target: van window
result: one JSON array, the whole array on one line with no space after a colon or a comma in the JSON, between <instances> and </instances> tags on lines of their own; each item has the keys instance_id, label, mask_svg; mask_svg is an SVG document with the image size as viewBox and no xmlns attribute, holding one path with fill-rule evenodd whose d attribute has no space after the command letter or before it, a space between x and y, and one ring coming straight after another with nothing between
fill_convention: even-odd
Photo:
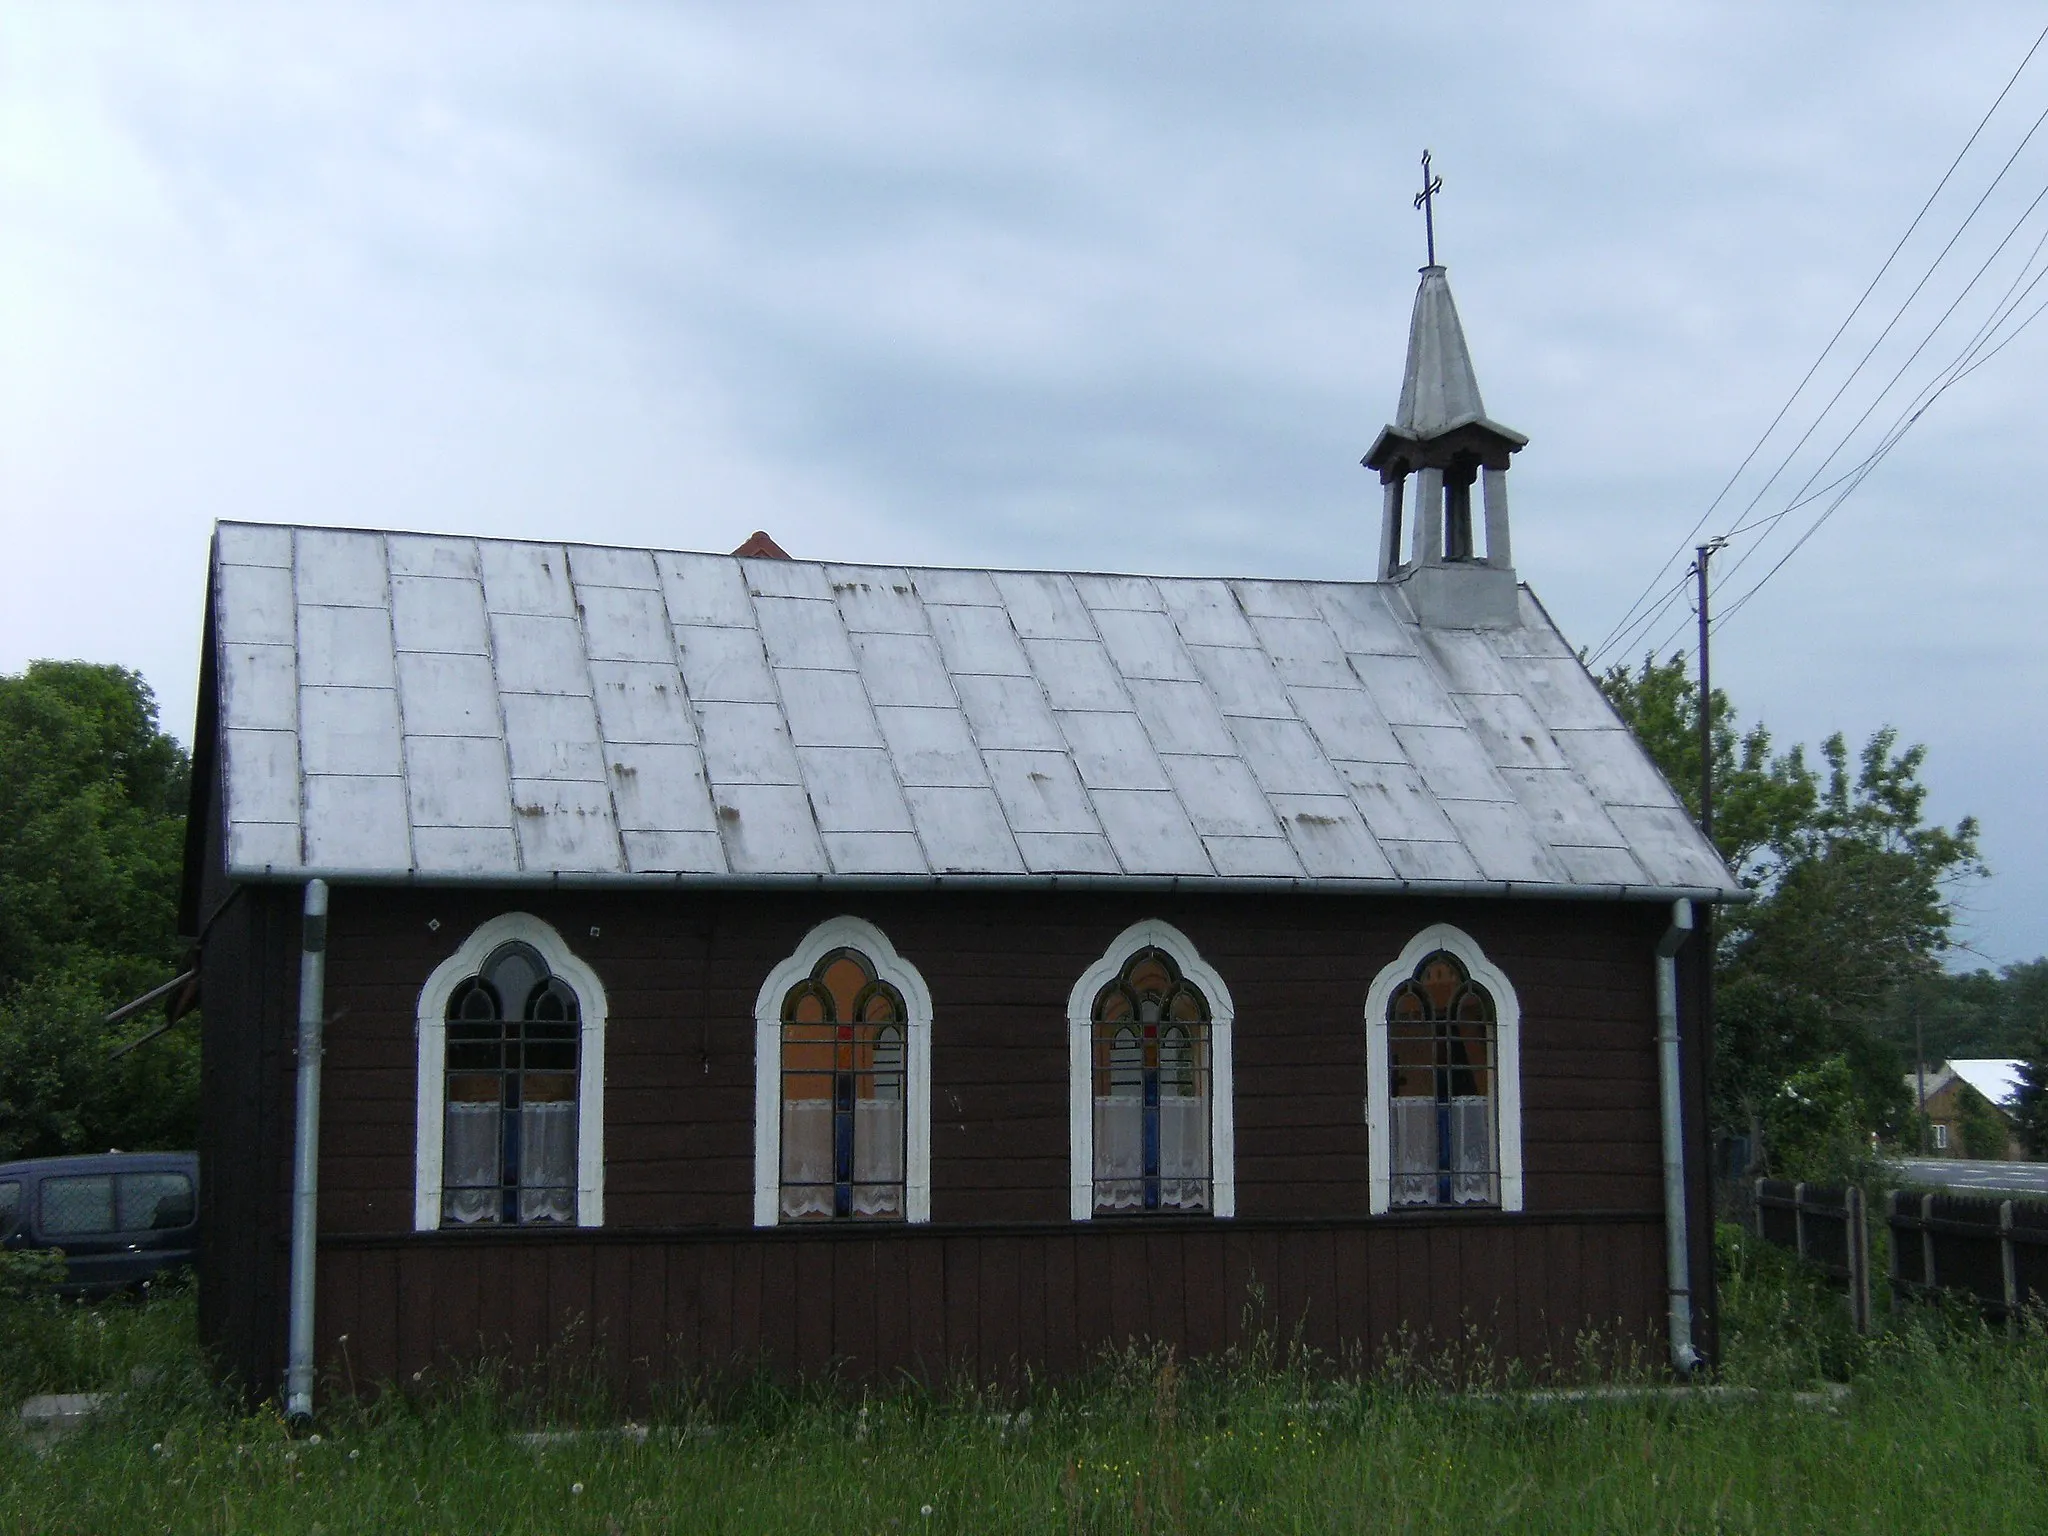
<instances>
[{"instance_id":1,"label":"van window","mask_svg":"<svg viewBox=\"0 0 2048 1536\"><path fill-rule=\"evenodd\" d=\"M17 1220L20 1206L21 1186L18 1181L0 1181L0 1239L11 1235Z\"/></svg>"},{"instance_id":2,"label":"van window","mask_svg":"<svg viewBox=\"0 0 2048 1536\"><path fill-rule=\"evenodd\" d=\"M123 1231L175 1229L190 1225L194 1218L194 1199L191 1181L185 1174L173 1172L126 1173L118 1177L119 1226Z\"/></svg>"},{"instance_id":3,"label":"van window","mask_svg":"<svg viewBox=\"0 0 2048 1536\"><path fill-rule=\"evenodd\" d=\"M47 1237L104 1233L115 1230L113 1178L110 1174L45 1178L42 1182L40 1208L42 1234Z\"/></svg>"}]
</instances>

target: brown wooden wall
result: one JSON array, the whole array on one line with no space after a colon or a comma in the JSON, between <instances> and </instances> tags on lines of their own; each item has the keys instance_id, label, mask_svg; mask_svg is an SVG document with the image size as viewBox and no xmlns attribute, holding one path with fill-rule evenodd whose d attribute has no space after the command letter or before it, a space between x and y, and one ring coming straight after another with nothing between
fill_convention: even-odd
<instances>
[{"instance_id":1,"label":"brown wooden wall","mask_svg":"<svg viewBox=\"0 0 2048 1536\"><path fill-rule=\"evenodd\" d=\"M1068 1375L1132 1341L1172 1341L1186 1356L1212 1356L1262 1330L1281 1352L1299 1341L1335 1367L1372 1365L1397 1348L1432 1353L1453 1344L1470 1359L1574 1366L1587 1332L1654 1350L1660 1330L1661 1223L1640 1217L1521 1220L1486 1215L1473 1219L1399 1217L1375 1222L1087 1223L1058 1228L983 1227L654 1236L607 1232L601 1238L522 1241L510 1234L340 1239L323 1255L318 1310L322 1365L332 1390L399 1382L485 1357L513 1365L580 1363L592 1349L629 1400L643 1403L654 1385L766 1369L777 1376L885 1383L907 1375L937 1384Z\"/></svg>"},{"instance_id":2,"label":"brown wooden wall","mask_svg":"<svg viewBox=\"0 0 2048 1536\"><path fill-rule=\"evenodd\" d=\"M1199 1273L1202 1309L1235 1312L1241 1287L1228 1266L1265 1241L1280 1286L1299 1273L1362 1278L1324 1283L1330 1340L1375 1338L1397 1314L1414 1324L1515 1308L1510 1354L1550 1353L1557 1319L1617 1318L1646 1331L1662 1328L1661 1195L1652 955L1668 911L1659 905L1319 896L1161 896L1058 892L517 892L337 889L332 893L321 1173L323 1340L371 1327L372 1296L389 1296L394 1328L424 1328L414 1291L428 1286L440 1341L470 1337L469 1303L442 1300L477 1280L477 1305L527 1309L482 1331L523 1347L560 1292L639 1356L697 1316L702 1361L756 1348L807 1366L844 1355L889 1371L939 1345L782 1346L777 1328L819 1325L794 1299L851 1264L890 1278L886 1293L967 1285L977 1317L1008 1318L1007 1273L1043 1293L1044 1327L1086 1342L1121 1337L1122 1320L1090 1321L1099 1286L1080 1286L1069 1313L1059 1301L1074 1266L1160 1254L1179 1296ZM606 1229L602 1234L411 1234L416 997L426 977L481 920L520 909L549 921L607 986ZM754 998L763 978L818 921L844 912L876 923L933 994L933 1233L751 1233ZM1067 992L1118 932L1144 916L1174 922L1224 978L1234 1000L1238 1224L1144 1234L1145 1218L1078 1229L1067 1221ZM1367 1219L1364 999L1372 978L1422 926L1438 920L1464 927L1514 983L1521 1004L1525 1214ZM250 892L245 925L220 929L208 950L209 1105L249 1133L215 1127L209 1179L229 1145L251 1148L266 1189L234 1196L269 1236L270 1257L209 1260L209 1285L248 1293L207 1313L242 1377L267 1391L282 1363L282 1216L289 1196L290 1051L297 958L297 891ZM1022 1320L977 1338L975 1360L1044 1359ZM1695 1291L1711 1297L1705 1199L1697 1198ZM233 1021L216 1026L215 971L242 972ZM635 1279L651 1266L664 1275L659 1329ZM807 1277L798 1290L751 1293L775 1264ZM393 1369L428 1346L410 1335L387 1350ZM1691 1158L1704 1179L1705 1139L1694 1111ZM1171 1306L1146 1326L1175 1337ZM233 1080L237 1098L215 1104L212 1087ZM1186 1321L1183 1343L1210 1337Z\"/></svg>"}]
</instances>

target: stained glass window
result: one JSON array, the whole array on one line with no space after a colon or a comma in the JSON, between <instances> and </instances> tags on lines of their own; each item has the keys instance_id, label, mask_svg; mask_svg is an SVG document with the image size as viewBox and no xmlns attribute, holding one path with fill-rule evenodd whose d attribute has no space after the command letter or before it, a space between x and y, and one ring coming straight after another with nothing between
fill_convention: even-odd
<instances>
[{"instance_id":1,"label":"stained glass window","mask_svg":"<svg viewBox=\"0 0 2048 1536\"><path fill-rule=\"evenodd\" d=\"M1097 1212L1204 1211L1212 1208L1211 1168L1210 1011L1207 1001L1164 950L1148 947L1133 954L1117 977L1097 994L1092 1013L1094 1208Z\"/></svg>"},{"instance_id":2,"label":"stained glass window","mask_svg":"<svg viewBox=\"0 0 2048 1536\"><path fill-rule=\"evenodd\" d=\"M445 1225L574 1223L577 1213L577 1093L581 1023L578 998L531 946L513 941L494 950L476 974L459 984L451 995L446 1015L442 1220Z\"/></svg>"},{"instance_id":3,"label":"stained glass window","mask_svg":"<svg viewBox=\"0 0 2048 1536\"><path fill-rule=\"evenodd\" d=\"M1393 1205L1496 1205L1501 1202L1497 1114L1497 1014L1494 1000L1455 955L1441 949L1422 958L1412 975L1396 985L1388 1002L1391 1198Z\"/></svg>"},{"instance_id":4,"label":"stained glass window","mask_svg":"<svg viewBox=\"0 0 2048 1536\"><path fill-rule=\"evenodd\" d=\"M878 977L873 963L857 949L832 950L785 997L781 1017L780 1215L784 1220L901 1219L905 1214L907 1013L901 993Z\"/></svg>"}]
</instances>

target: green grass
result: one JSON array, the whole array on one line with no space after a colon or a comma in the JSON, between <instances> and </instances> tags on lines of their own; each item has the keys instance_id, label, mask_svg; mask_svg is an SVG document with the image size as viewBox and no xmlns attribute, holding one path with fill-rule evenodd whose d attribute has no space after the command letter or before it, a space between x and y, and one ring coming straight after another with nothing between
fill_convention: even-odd
<instances>
[{"instance_id":1,"label":"green grass","mask_svg":"<svg viewBox=\"0 0 2048 1536\"><path fill-rule=\"evenodd\" d=\"M0 1397L56 1387L120 1386L120 1409L44 1452L0 1435L0 1532L230 1531L1163 1532L1416 1530L1967 1532L2038 1531L2048 1522L2048 1340L2037 1327L2009 1337L1957 1313L1921 1312L1864 1341L1840 1322L1840 1305L1759 1244L1729 1243L1725 1300L1732 1330L1725 1380L1762 1389L1756 1401L1680 1404L1656 1400L1535 1405L1508 1392L1471 1349L1456 1379L1415 1365L1349 1380L1279 1350L1194 1369L1141 1349L1105 1362L1088 1381L1056 1390L1040 1385L1010 1397L906 1390L854 1400L748 1384L717 1394L681 1394L649 1425L646 1441L592 1434L534 1449L511 1435L540 1424L616 1424L588 1384L522 1389L495 1371L326 1410L316 1438L293 1438L274 1414L233 1414L205 1387L192 1344L190 1296L88 1308L10 1302L0 1314ZM1851 1383L1839 1413L1801 1406L1791 1394L1829 1378Z\"/></svg>"}]
</instances>

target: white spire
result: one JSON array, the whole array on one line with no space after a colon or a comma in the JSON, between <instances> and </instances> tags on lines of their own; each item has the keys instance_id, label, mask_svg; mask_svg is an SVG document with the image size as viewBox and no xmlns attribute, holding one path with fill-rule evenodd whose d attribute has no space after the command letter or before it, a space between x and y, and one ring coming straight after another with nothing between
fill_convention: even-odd
<instances>
[{"instance_id":1,"label":"white spire","mask_svg":"<svg viewBox=\"0 0 2048 1536\"><path fill-rule=\"evenodd\" d=\"M1394 425L1416 439L1427 439L1486 417L1476 375L1444 269L1433 265L1422 269L1422 280L1414 302L1404 376Z\"/></svg>"}]
</instances>

